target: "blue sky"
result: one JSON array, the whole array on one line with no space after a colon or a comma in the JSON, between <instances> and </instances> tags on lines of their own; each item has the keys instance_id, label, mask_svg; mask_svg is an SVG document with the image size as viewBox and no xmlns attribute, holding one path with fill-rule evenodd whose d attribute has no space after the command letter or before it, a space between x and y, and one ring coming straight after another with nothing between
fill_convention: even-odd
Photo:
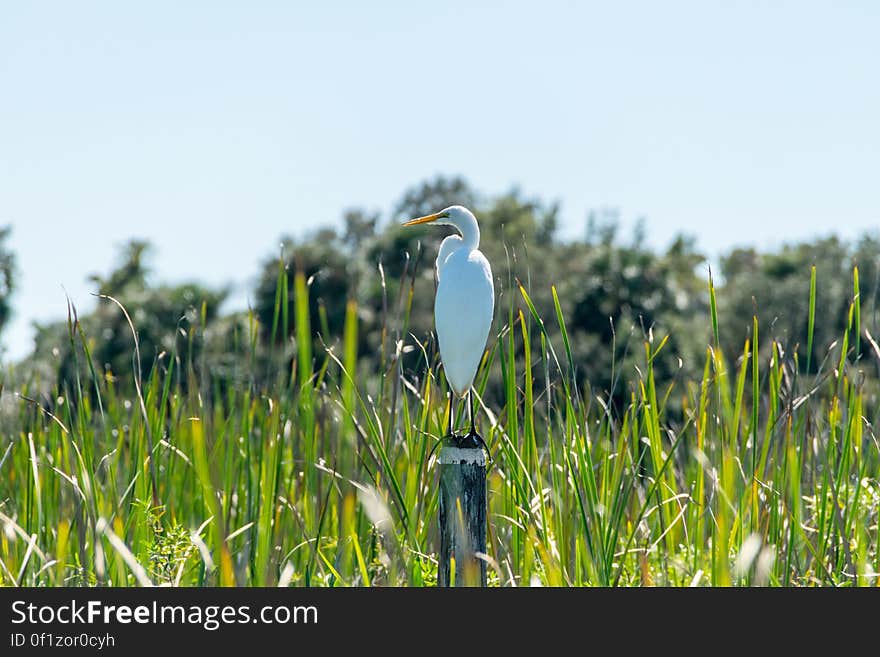
<instances>
[{"instance_id":1,"label":"blue sky","mask_svg":"<svg viewBox=\"0 0 880 657\"><path fill-rule=\"evenodd\" d=\"M405 187L437 173L460 173L485 194L502 193L517 183L526 194L561 201L563 234L580 235L590 208L618 207L627 228L644 216L650 242L662 248L678 231L692 234L710 255L737 244L768 246L834 232L849 238L880 223L880 4L873 2L543 2L75 2L9 2L0 7L0 224L11 224L21 274L13 324L2 338L13 358L28 352L31 322L65 315L65 289L82 309L92 306L88 273L109 271L116 260L120 244L134 235L154 242L156 279L236 283L232 306L244 306L259 263L276 250L279 237L338 222L343 209L356 205L387 211Z\"/></svg>"}]
</instances>

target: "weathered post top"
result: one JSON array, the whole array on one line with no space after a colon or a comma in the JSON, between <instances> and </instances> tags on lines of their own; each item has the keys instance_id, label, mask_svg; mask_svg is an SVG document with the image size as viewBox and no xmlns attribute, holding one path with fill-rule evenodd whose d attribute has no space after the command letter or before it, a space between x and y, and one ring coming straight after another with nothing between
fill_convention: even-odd
<instances>
[{"instance_id":1,"label":"weathered post top","mask_svg":"<svg viewBox=\"0 0 880 657\"><path fill-rule=\"evenodd\" d=\"M481 466L485 468L486 464L486 459L485 452L482 447L460 447L453 445L444 445L439 452L438 460L441 465L463 465L468 464Z\"/></svg>"}]
</instances>

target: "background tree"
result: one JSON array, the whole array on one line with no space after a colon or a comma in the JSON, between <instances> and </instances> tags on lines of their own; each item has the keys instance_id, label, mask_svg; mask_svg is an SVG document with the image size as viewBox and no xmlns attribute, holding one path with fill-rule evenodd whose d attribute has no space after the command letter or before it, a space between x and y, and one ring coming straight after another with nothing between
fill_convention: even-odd
<instances>
[{"instance_id":1,"label":"background tree","mask_svg":"<svg viewBox=\"0 0 880 657\"><path fill-rule=\"evenodd\" d=\"M627 378L632 369L644 360L643 341L652 337L656 342L668 336L669 341L655 364L655 371L665 379L674 377L685 362L690 369L702 367L701 353L708 341L707 325L708 307L705 291L696 269L705 259L696 251L692 240L679 236L664 253L656 253L645 246L637 230L630 244L618 244L617 239L617 214L612 212L600 217L592 215L586 243L572 245L566 260L570 265L570 273L560 290L560 298L571 300L569 331L573 334L573 346L585 382L599 392L620 402L626 401L630 391L621 389L616 385L619 378Z\"/></svg>"},{"instance_id":2,"label":"background tree","mask_svg":"<svg viewBox=\"0 0 880 657\"><path fill-rule=\"evenodd\" d=\"M768 354L773 340L778 341L787 354L799 349L801 366L806 367L806 353L809 301L810 269L815 264L817 272L817 311L814 333L812 367L814 371L819 367L830 345L842 336L852 295L852 271L857 259L865 260L868 281L877 268L870 268L877 257L877 241L868 239L861 243L862 254L857 258L855 250L837 237L829 237L810 242L783 246L778 252L760 253L753 248L736 249L722 259L723 286L719 294L719 319L722 341L729 359L741 355L745 338L751 335L753 316L757 315L759 324L759 344L764 354ZM863 316L870 319L873 304L867 293L862 296L864 307Z\"/></svg>"},{"instance_id":3,"label":"background tree","mask_svg":"<svg viewBox=\"0 0 880 657\"><path fill-rule=\"evenodd\" d=\"M145 379L157 362L175 359L177 367L200 369L205 366L200 356L204 345L204 329L217 320L220 307L229 292L225 289L215 290L193 282L170 285L153 285L145 262L150 249L148 242L133 240L123 246L119 266L106 276L94 275L89 279L95 283L99 294L112 296L125 307L137 331L139 345L141 373ZM127 320L117 305L100 299L91 313L82 314L73 307L70 320L37 326L33 367L38 371L57 371L56 383L61 390L75 386L77 373L85 374L86 358L79 342L70 340L69 332L76 329L73 323L78 320L89 343L91 360L97 371L105 376L118 380L123 389L131 385L134 362L134 340Z\"/></svg>"},{"instance_id":4,"label":"background tree","mask_svg":"<svg viewBox=\"0 0 880 657\"><path fill-rule=\"evenodd\" d=\"M11 226L0 227L0 333L7 326L12 315L11 299L16 287L16 258L14 253L7 244L11 234Z\"/></svg>"},{"instance_id":5,"label":"background tree","mask_svg":"<svg viewBox=\"0 0 880 657\"><path fill-rule=\"evenodd\" d=\"M481 224L481 248L492 263L496 294L496 320L488 343L492 349L512 307L515 319L523 305L517 281L528 291L553 341L559 339L550 287L555 284L566 320L578 376L585 389L618 405L628 403L630 392L618 384L644 363L643 340L669 340L654 364L658 385L701 376L707 346L712 343L707 290L708 266L691 237L679 236L663 251L648 246L642 222L622 236L618 212L609 208L588 214L582 239L561 239L558 233L559 204L527 196L518 187L496 197L480 196L463 178L438 176L408 188L386 213L358 208L346 209L339 228L323 227L296 238L284 238L281 253L268 254L257 276L252 323L247 313L219 314L228 291L191 283L155 285L148 264L149 244L132 240L123 247L118 266L106 275L92 277L97 291L114 296L126 306L139 333L143 374L166 357L210 375L213 385L261 385L260 377L287 373L296 348L293 274L302 271L308 284L314 355L341 341L348 299L357 300L361 374L379 380L396 365L414 379L424 374L425 355L435 364L437 353L433 337L434 261L441 241L453 229L433 227L401 228L401 221L460 203L473 209ZM729 362L735 362L752 330L752 315L758 313L762 358L776 339L788 355L799 349L801 368L805 365L810 266L817 266L817 309L812 370L819 369L830 345L842 335L853 294L852 267L860 266L861 327L879 338L877 297L880 286L880 238L868 234L851 243L832 236L771 249L737 248L724 255L716 279L721 343ZM133 343L126 321L115 305L101 301L90 314L79 315L96 367L125 386L131 380ZM31 371L43 381L71 384L84 359L71 352L67 321L39 327ZM0 329L9 317L9 296L14 287L14 257L4 246L9 230L0 231ZM500 364L497 359L489 378L488 402L501 393ZM277 311L282 273L287 274L287 326ZM540 386L544 368L536 366L532 375ZM515 347L522 350L521 332L514 329ZM862 351L872 348L867 340L861 340Z\"/></svg>"}]
</instances>

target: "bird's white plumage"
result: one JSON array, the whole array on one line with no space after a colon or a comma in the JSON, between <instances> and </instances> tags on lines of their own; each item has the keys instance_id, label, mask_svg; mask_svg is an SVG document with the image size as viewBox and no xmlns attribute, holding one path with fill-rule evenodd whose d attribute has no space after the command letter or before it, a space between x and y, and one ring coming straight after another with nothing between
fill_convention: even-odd
<instances>
[{"instance_id":1,"label":"bird's white plumage","mask_svg":"<svg viewBox=\"0 0 880 657\"><path fill-rule=\"evenodd\" d=\"M480 231L475 216L463 206L452 206L440 212L410 221L405 226L432 222L454 226L460 234L447 237L441 244L436 262L438 286L435 304L435 325L439 343L441 359L450 388L462 397L471 387L485 349L494 313L494 289L490 264L479 250Z\"/></svg>"},{"instance_id":2,"label":"bird's white plumage","mask_svg":"<svg viewBox=\"0 0 880 657\"><path fill-rule=\"evenodd\" d=\"M494 290L490 265L478 249L469 249L463 244L459 244L444 260L437 263L439 279L435 303L435 323L443 366L450 386L458 395L464 395L471 386L483 355L492 321L494 308Z\"/></svg>"}]
</instances>

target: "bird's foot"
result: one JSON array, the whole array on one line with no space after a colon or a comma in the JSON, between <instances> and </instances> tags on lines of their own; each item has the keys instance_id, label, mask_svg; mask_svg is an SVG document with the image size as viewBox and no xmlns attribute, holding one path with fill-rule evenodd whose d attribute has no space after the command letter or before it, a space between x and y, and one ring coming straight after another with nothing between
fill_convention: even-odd
<instances>
[{"instance_id":1,"label":"bird's foot","mask_svg":"<svg viewBox=\"0 0 880 657\"><path fill-rule=\"evenodd\" d=\"M452 432L447 434L441 438L437 440L427 456L429 460L436 450L442 446L446 446L461 447L465 437L453 430Z\"/></svg>"},{"instance_id":2,"label":"bird's foot","mask_svg":"<svg viewBox=\"0 0 880 657\"><path fill-rule=\"evenodd\" d=\"M429 459L440 446L448 446L463 449L475 449L480 448L484 449L487 455L491 453L484 439L476 431L470 431L466 434L461 434L454 431L452 433L445 436L435 443L428 456Z\"/></svg>"},{"instance_id":3,"label":"bird's foot","mask_svg":"<svg viewBox=\"0 0 880 657\"><path fill-rule=\"evenodd\" d=\"M456 445L458 448L470 449L483 448L488 455L490 452L488 446L482 437L473 429L465 435L459 436Z\"/></svg>"}]
</instances>

